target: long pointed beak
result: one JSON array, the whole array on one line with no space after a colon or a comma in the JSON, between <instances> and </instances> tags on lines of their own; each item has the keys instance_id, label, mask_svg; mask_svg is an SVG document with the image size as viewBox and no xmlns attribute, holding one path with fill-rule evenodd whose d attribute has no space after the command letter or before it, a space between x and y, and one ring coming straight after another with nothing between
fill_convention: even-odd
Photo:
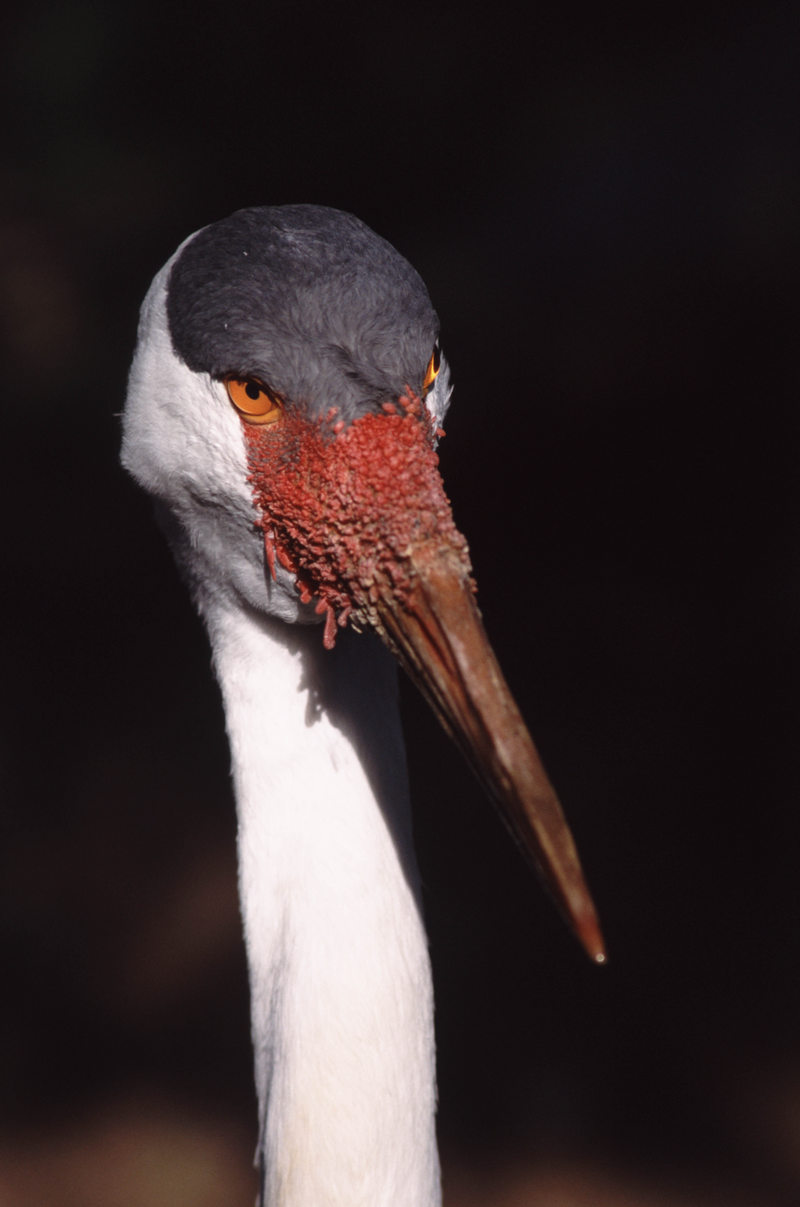
<instances>
[{"instance_id":1,"label":"long pointed beak","mask_svg":"<svg viewBox=\"0 0 800 1207\"><path fill-rule=\"evenodd\" d=\"M595 908L583 876L577 851L558 799L488 641L475 600L471 580L464 576L461 561L450 556L447 546L429 543L409 552L414 586L401 601L396 594L384 590L375 606L388 642L472 767L524 851L529 856L591 960L605 962L605 948Z\"/></svg>"},{"instance_id":2,"label":"long pointed beak","mask_svg":"<svg viewBox=\"0 0 800 1207\"><path fill-rule=\"evenodd\" d=\"M326 613L324 644L333 645L337 626L347 622L374 627L402 662L472 766L525 852L529 855L591 959L604 963L605 951L598 920L561 807L491 649L476 606L466 543L455 525L438 470L438 459L430 441L430 424L418 399L404 399L388 414L369 414L331 429L289 413L270 433L244 424L255 502L262 517L267 563L274 573L275 557L294 574L302 601L318 600L318 610Z\"/></svg>"}]
</instances>

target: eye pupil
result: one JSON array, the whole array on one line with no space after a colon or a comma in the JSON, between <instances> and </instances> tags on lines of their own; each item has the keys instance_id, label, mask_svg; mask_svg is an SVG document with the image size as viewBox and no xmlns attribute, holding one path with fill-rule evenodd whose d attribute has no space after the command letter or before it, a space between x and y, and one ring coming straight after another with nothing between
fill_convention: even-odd
<instances>
[{"instance_id":1,"label":"eye pupil","mask_svg":"<svg viewBox=\"0 0 800 1207\"><path fill-rule=\"evenodd\" d=\"M261 392L260 386L255 381L248 381L245 388L245 391L248 397L252 400L257 400Z\"/></svg>"}]
</instances>

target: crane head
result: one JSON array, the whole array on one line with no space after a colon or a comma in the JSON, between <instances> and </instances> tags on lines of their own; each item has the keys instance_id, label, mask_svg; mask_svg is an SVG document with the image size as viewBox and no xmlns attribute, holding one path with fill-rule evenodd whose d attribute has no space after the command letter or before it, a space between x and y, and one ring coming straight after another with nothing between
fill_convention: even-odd
<instances>
[{"instance_id":1,"label":"crane head","mask_svg":"<svg viewBox=\"0 0 800 1207\"><path fill-rule=\"evenodd\" d=\"M125 415L123 462L160 502L179 559L207 588L287 621L323 621L322 642L331 648L339 627L373 628L396 655L468 760L592 960L603 962L606 957L597 917L563 812L484 633L466 542L454 522L438 468L436 445L450 398L449 371L438 342L438 321L420 277L397 252L351 215L310 205L243 210L189 238L156 278L144 306Z\"/></svg>"}]
</instances>

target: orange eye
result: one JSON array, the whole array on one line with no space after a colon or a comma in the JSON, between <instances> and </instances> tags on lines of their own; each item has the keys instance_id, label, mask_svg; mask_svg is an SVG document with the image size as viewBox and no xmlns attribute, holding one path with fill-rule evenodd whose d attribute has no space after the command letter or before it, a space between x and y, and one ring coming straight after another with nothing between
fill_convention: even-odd
<instances>
[{"instance_id":1,"label":"orange eye","mask_svg":"<svg viewBox=\"0 0 800 1207\"><path fill-rule=\"evenodd\" d=\"M440 351L438 345L435 345L425 373L422 390L423 396L430 390L439 372L440 366Z\"/></svg>"},{"instance_id":2,"label":"orange eye","mask_svg":"<svg viewBox=\"0 0 800 1207\"><path fill-rule=\"evenodd\" d=\"M275 423L281 418L283 407L275 396L258 380L252 377L241 379L227 376L224 381L230 399L235 408L247 422L260 425Z\"/></svg>"}]
</instances>

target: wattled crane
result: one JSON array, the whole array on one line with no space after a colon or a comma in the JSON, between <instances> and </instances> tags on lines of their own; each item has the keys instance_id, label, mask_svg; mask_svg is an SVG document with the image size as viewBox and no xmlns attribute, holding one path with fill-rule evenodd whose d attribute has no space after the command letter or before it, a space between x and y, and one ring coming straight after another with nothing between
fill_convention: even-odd
<instances>
[{"instance_id":1,"label":"wattled crane","mask_svg":"<svg viewBox=\"0 0 800 1207\"><path fill-rule=\"evenodd\" d=\"M265 1207L432 1207L442 1201L435 1133L435 1073L432 984L415 861L393 657L404 666L493 797L593 960L605 958L597 919L561 809L483 632L465 540L456 528L437 468L436 446L450 398L450 373L440 348L437 317L419 275L391 246L350 215L319 206L244 209L188 238L155 278L143 306L124 419L123 464L156 501L160 518L207 629L224 701L237 805L240 894L250 975L262 1197Z\"/></svg>"}]
</instances>

